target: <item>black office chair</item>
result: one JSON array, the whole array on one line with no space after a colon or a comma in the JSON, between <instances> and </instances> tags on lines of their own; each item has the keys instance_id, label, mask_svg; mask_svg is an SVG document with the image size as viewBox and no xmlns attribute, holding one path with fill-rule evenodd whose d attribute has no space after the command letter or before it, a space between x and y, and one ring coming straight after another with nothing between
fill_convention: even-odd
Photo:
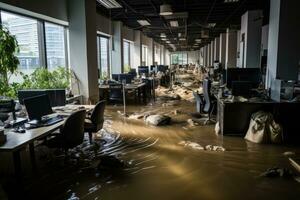
<instances>
[{"instance_id":1,"label":"black office chair","mask_svg":"<svg viewBox=\"0 0 300 200\"><path fill-rule=\"evenodd\" d=\"M71 114L66 120L64 124L60 130L60 132L61 133L52 135L53 137L47 140L44 144L50 148L59 148L64 149L65 153L66 155L68 151L68 150L77 146L83 143L84 137L84 123L86 115L86 111L84 110L80 110L76 112Z\"/></svg>"},{"instance_id":2,"label":"black office chair","mask_svg":"<svg viewBox=\"0 0 300 200\"><path fill-rule=\"evenodd\" d=\"M205 78L203 82L203 94L205 102L204 106L203 111L208 114L208 118L205 122L206 125L209 122L215 122L211 117L213 113L216 106L216 101L212 96L210 90L211 92L211 80Z\"/></svg>"},{"instance_id":3,"label":"black office chair","mask_svg":"<svg viewBox=\"0 0 300 200\"><path fill-rule=\"evenodd\" d=\"M123 85L121 84L109 84L109 101L112 103L123 103Z\"/></svg>"},{"instance_id":4,"label":"black office chair","mask_svg":"<svg viewBox=\"0 0 300 200\"><path fill-rule=\"evenodd\" d=\"M13 115L14 121L16 118L15 111L15 106L16 104L14 100L7 99L3 100L4 99L0 100L0 119L2 122L6 121L9 117L9 113L12 113Z\"/></svg>"},{"instance_id":5,"label":"black office chair","mask_svg":"<svg viewBox=\"0 0 300 200\"><path fill-rule=\"evenodd\" d=\"M104 113L106 102L107 101L103 100L99 102L98 102L95 107L91 113L91 115L85 120L84 129L86 133L87 131L89 135L89 139L90 143L92 143L93 133L95 133L102 129L103 128L104 118Z\"/></svg>"}]
</instances>

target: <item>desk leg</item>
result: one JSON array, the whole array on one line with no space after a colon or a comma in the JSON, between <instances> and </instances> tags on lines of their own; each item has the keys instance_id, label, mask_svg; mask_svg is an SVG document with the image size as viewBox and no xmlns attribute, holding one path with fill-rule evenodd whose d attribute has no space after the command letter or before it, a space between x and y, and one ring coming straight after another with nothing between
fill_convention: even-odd
<instances>
[{"instance_id":1,"label":"desk leg","mask_svg":"<svg viewBox=\"0 0 300 200\"><path fill-rule=\"evenodd\" d=\"M30 156L32 167L33 172L36 172L37 169L36 160L34 147L34 143L30 143L29 146Z\"/></svg>"},{"instance_id":2,"label":"desk leg","mask_svg":"<svg viewBox=\"0 0 300 200\"><path fill-rule=\"evenodd\" d=\"M18 182L20 183L22 179L22 169L21 164L20 151L16 151L14 152L13 153L13 159L14 165L15 175Z\"/></svg>"},{"instance_id":3,"label":"desk leg","mask_svg":"<svg viewBox=\"0 0 300 200\"><path fill-rule=\"evenodd\" d=\"M141 91L139 87L138 90L138 100L140 104L141 98Z\"/></svg>"},{"instance_id":4,"label":"desk leg","mask_svg":"<svg viewBox=\"0 0 300 200\"><path fill-rule=\"evenodd\" d=\"M146 103L147 101L147 93L146 86L143 86L142 91L143 89L143 102Z\"/></svg>"}]
</instances>

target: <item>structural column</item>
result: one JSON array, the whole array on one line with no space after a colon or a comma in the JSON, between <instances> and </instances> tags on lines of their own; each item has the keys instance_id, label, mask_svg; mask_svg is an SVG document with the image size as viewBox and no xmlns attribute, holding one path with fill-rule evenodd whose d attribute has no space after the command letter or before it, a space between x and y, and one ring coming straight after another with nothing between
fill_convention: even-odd
<instances>
[{"instance_id":1,"label":"structural column","mask_svg":"<svg viewBox=\"0 0 300 200\"><path fill-rule=\"evenodd\" d=\"M290 81L288 80L297 81L298 79L299 70L300 52L300 27L296 25L299 24L300 13L299 10L300 5L300 1L292 0L289 1L285 0L272 0L270 6L269 40L268 45L267 79L267 87L271 89L271 98L276 101L280 101L281 99L280 95L282 83L282 81Z\"/></svg>"},{"instance_id":2,"label":"structural column","mask_svg":"<svg viewBox=\"0 0 300 200\"><path fill-rule=\"evenodd\" d=\"M123 46L122 27L123 26L122 22L118 21L113 21L112 23L113 29L112 46L112 50L111 69L111 73L114 74L118 74L123 72Z\"/></svg>"},{"instance_id":3,"label":"structural column","mask_svg":"<svg viewBox=\"0 0 300 200\"><path fill-rule=\"evenodd\" d=\"M214 61L219 61L220 62L219 58L220 56L220 49L219 51L220 47L220 39L218 36L216 39L215 37L214 46Z\"/></svg>"},{"instance_id":4,"label":"structural column","mask_svg":"<svg viewBox=\"0 0 300 200\"><path fill-rule=\"evenodd\" d=\"M210 57L211 62L210 60L211 64L212 67L214 64L214 59L215 55L214 57L215 49L214 51L215 46L214 42L215 43L213 39L210 44L210 48L211 52Z\"/></svg>"},{"instance_id":5,"label":"structural column","mask_svg":"<svg viewBox=\"0 0 300 200\"><path fill-rule=\"evenodd\" d=\"M220 41L219 56L219 60L224 68L226 61L226 33L221 33L220 36Z\"/></svg>"},{"instance_id":6,"label":"structural column","mask_svg":"<svg viewBox=\"0 0 300 200\"><path fill-rule=\"evenodd\" d=\"M242 21L241 28L241 46L240 53L241 51L240 60L240 66L243 68L259 68L260 66L260 62L261 40L261 36L262 18L263 14L261 10L255 10L251 11L247 11L241 18L241 23Z\"/></svg>"},{"instance_id":7,"label":"structural column","mask_svg":"<svg viewBox=\"0 0 300 200\"><path fill-rule=\"evenodd\" d=\"M133 59L134 57L133 62L133 68L137 68L142 65L142 40L141 31L137 30L135 30L134 33L134 49L133 56L134 54Z\"/></svg>"},{"instance_id":8,"label":"structural column","mask_svg":"<svg viewBox=\"0 0 300 200\"><path fill-rule=\"evenodd\" d=\"M69 19L69 33L70 65L72 70L76 76L76 83L72 83L72 89L75 94L83 94L85 103L92 103L97 102L99 98L98 77L97 53L96 26L96 2L88 0L74 0L72 1L68 1Z\"/></svg>"},{"instance_id":9,"label":"structural column","mask_svg":"<svg viewBox=\"0 0 300 200\"><path fill-rule=\"evenodd\" d=\"M236 67L237 51L237 31L235 30L227 29L226 36L226 53L225 68L232 68Z\"/></svg>"}]
</instances>

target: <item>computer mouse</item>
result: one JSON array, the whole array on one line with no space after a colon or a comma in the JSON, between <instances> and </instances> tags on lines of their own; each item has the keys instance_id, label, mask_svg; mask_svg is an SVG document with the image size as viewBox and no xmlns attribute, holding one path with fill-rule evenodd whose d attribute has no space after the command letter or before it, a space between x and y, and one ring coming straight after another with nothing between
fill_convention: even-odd
<instances>
[{"instance_id":1,"label":"computer mouse","mask_svg":"<svg viewBox=\"0 0 300 200\"><path fill-rule=\"evenodd\" d=\"M4 128L7 129L11 128L13 126L9 123L5 123Z\"/></svg>"}]
</instances>

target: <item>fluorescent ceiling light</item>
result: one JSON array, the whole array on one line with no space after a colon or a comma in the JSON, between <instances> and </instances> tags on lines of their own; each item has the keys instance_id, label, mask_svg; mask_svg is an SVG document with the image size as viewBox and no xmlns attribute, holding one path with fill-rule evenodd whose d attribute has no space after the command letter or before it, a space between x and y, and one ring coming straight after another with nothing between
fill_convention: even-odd
<instances>
[{"instance_id":1,"label":"fluorescent ceiling light","mask_svg":"<svg viewBox=\"0 0 300 200\"><path fill-rule=\"evenodd\" d=\"M166 41L167 45L168 44L172 43L170 41Z\"/></svg>"},{"instance_id":2,"label":"fluorescent ceiling light","mask_svg":"<svg viewBox=\"0 0 300 200\"><path fill-rule=\"evenodd\" d=\"M212 28L216 26L216 23L208 23L208 27Z\"/></svg>"},{"instance_id":3,"label":"fluorescent ceiling light","mask_svg":"<svg viewBox=\"0 0 300 200\"><path fill-rule=\"evenodd\" d=\"M238 0L224 0L224 3L234 3L240 1Z\"/></svg>"},{"instance_id":4,"label":"fluorescent ceiling light","mask_svg":"<svg viewBox=\"0 0 300 200\"><path fill-rule=\"evenodd\" d=\"M187 39L185 38L179 38L180 41L185 41Z\"/></svg>"},{"instance_id":5,"label":"fluorescent ceiling light","mask_svg":"<svg viewBox=\"0 0 300 200\"><path fill-rule=\"evenodd\" d=\"M171 28L172 27L178 27L179 26L178 21L174 20L172 21L170 21Z\"/></svg>"},{"instance_id":6,"label":"fluorescent ceiling light","mask_svg":"<svg viewBox=\"0 0 300 200\"><path fill-rule=\"evenodd\" d=\"M168 39L164 38L161 38L162 41L166 41Z\"/></svg>"},{"instance_id":7,"label":"fluorescent ceiling light","mask_svg":"<svg viewBox=\"0 0 300 200\"><path fill-rule=\"evenodd\" d=\"M97 0L99 3L108 9L121 8L123 7L115 0Z\"/></svg>"},{"instance_id":8,"label":"fluorescent ceiling light","mask_svg":"<svg viewBox=\"0 0 300 200\"><path fill-rule=\"evenodd\" d=\"M166 34L165 33L161 33L160 36L160 37L165 38L166 36Z\"/></svg>"},{"instance_id":9,"label":"fluorescent ceiling light","mask_svg":"<svg viewBox=\"0 0 300 200\"><path fill-rule=\"evenodd\" d=\"M202 41L202 39L195 39L196 42L201 43Z\"/></svg>"},{"instance_id":10,"label":"fluorescent ceiling light","mask_svg":"<svg viewBox=\"0 0 300 200\"><path fill-rule=\"evenodd\" d=\"M147 26L152 25L146 20L137 20L138 23L142 26Z\"/></svg>"},{"instance_id":11,"label":"fluorescent ceiling light","mask_svg":"<svg viewBox=\"0 0 300 200\"><path fill-rule=\"evenodd\" d=\"M162 16L166 16L174 14L173 13L171 6L172 5L166 4L162 4L164 5L160 5L160 15Z\"/></svg>"}]
</instances>

